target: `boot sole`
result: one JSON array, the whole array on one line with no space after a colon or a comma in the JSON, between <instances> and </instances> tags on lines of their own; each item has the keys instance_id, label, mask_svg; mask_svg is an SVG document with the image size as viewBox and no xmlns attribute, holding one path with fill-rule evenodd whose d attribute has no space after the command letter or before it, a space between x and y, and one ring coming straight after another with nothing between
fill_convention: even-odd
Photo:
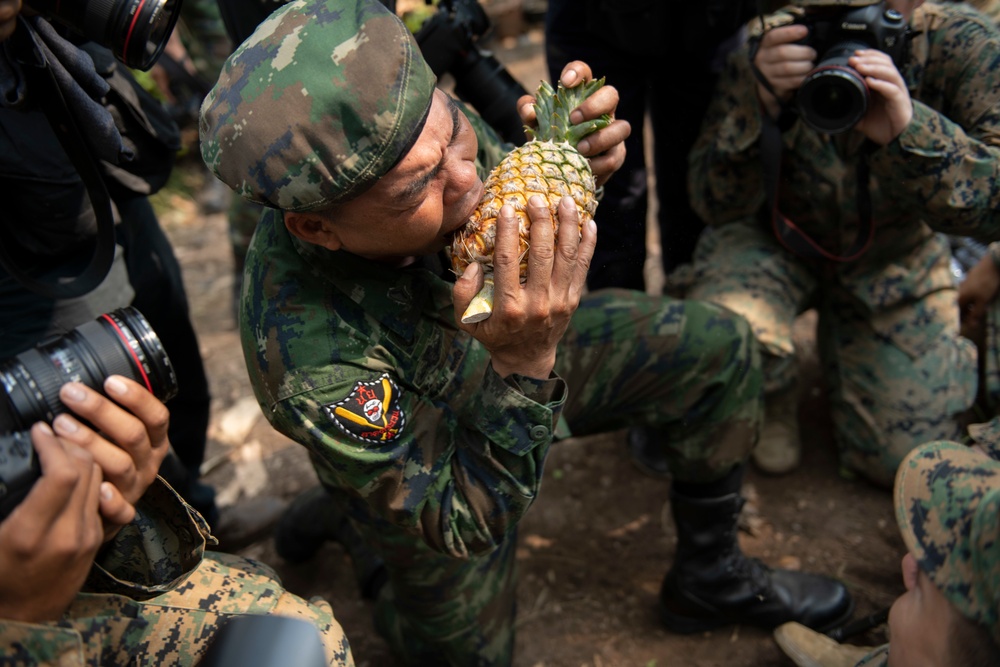
<instances>
[{"instance_id":1,"label":"boot sole","mask_svg":"<svg viewBox=\"0 0 1000 667\"><path fill-rule=\"evenodd\" d=\"M724 627L738 625L749 625L772 631L786 620L775 624L762 624L725 618L705 619L697 619L678 615L671 612L660 603L659 608L660 620L666 629L677 634L691 634L713 630ZM850 619L853 614L855 606L852 599L850 604L846 611L837 618L820 627L811 628L824 634L842 625ZM797 619L786 619L790 621Z\"/></svg>"}]
</instances>

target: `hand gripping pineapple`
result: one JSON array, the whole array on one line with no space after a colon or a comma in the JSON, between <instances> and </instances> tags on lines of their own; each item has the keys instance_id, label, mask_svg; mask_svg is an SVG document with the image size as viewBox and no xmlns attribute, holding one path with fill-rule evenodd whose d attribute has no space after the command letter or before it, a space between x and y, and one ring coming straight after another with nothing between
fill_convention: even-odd
<instances>
[{"instance_id":1,"label":"hand gripping pineapple","mask_svg":"<svg viewBox=\"0 0 1000 667\"><path fill-rule=\"evenodd\" d=\"M526 212L527 201L533 194L541 195L548 202L554 225L557 205L563 196L571 196L579 209L580 229L592 219L597 206L595 179L588 162L576 148L583 137L610 124L612 120L608 115L578 124L571 124L570 113L605 83L603 78L585 82L571 89L559 84L556 91L544 80L539 87L534 105L537 123L537 128L526 128L530 141L510 152L489 174L481 201L467 224L455 233L449 250L454 271L460 276L473 261L483 265L485 279L483 287L463 313L462 322L467 324L481 321L491 316L493 303L493 256L496 234L496 219L503 204L512 204L519 222L521 255L520 268L521 282L526 278L530 221Z\"/></svg>"}]
</instances>

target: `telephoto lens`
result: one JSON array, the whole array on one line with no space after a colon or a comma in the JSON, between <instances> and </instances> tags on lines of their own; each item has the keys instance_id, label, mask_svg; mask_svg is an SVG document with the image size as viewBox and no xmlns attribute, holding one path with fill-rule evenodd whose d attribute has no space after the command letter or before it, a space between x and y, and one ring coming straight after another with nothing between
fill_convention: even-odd
<instances>
[{"instance_id":1,"label":"telephoto lens","mask_svg":"<svg viewBox=\"0 0 1000 667\"><path fill-rule=\"evenodd\" d=\"M110 49L117 58L130 68L146 71L151 68L162 52L180 15L181 0L28 0L26 4L36 11L87 38Z\"/></svg>"},{"instance_id":2,"label":"telephoto lens","mask_svg":"<svg viewBox=\"0 0 1000 667\"><path fill-rule=\"evenodd\" d=\"M6 394L0 397L0 433L10 433L27 429L37 421L51 422L56 415L67 411L58 396L61 385L74 380L103 393L103 381L114 373L140 383L163 402L176 395L178 388L175 371L158 338L143 315L136 308L128 307L105 314L53 340L44 342L0 364L0 379Z\"/></svg>"}]
</instances>

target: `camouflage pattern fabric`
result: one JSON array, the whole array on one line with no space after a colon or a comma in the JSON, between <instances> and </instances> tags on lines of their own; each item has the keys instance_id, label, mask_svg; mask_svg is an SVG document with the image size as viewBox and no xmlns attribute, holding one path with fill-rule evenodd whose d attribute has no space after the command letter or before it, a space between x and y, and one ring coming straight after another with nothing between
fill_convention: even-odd
<instances>
[{"instance_id":1,"label":"camouflage pattern fabric","mask_svg":"<svg viewBox=\"0 0 1000 667\"><path fill-rule=\"evenodd\" d=\"M882 0L792 0L790 4L801 7L846 6L865 6L875 4Z\"/></svg>"},{"instance_id":2,"label":"camouflage pattern fabric","mask_svg":"<svg viewBox=\"0 0 1000 667\"><path fill-rule=\"evenodd\" d=\"M716 229L704 235L695 253L694 284L687 296L721 303L748 318L764 350L765 382L770 393L790 384L794 376L791 328L795 315L812 306L820 310L820 346L843 464L888 487L903 455L922 442L960 437L955 416L970 406L977 390L975 346L958 336L958 312L954 279L948 271L948 249L934 233L968 235L987 243L1000 237L1000 193L996 176L1000 162L1000 70L992 65L1000 59L1000 34L981 14L962 5L928 3L917 9L911 22L916 33L909 64L903 73L913 99L914 119L895 141L870 153L872 211L877 230L871 248L856 261L834 264L799 258L778 244L770 227L757 222L765 199L759 146L761 118L746 50L729 59L691 159L690 184L693 208ZM818 134L799 122L783 132L780 211L832 253L849 246L857 234L856 169L863 152L863 138L857 131L835 136Z\"/></svg>"},{"instance_id":3,"label":"camouflage pattern fabric","mask_svg":"<svg viewBox=\"0 0 1000 667\"><path fill-rule=\"evenodd\" d=\"M318 210L360 195L397 162L421 131L437 78L422 58L414 38L398 18L375 0L298 0L275 10L229 58L217 83L202 105L200 128L202 157L212 171L241 195L257 203L293 211Z\"/></svg>"},{"instance_id":4,"label":"camouflage pattern fabric","mask_svg":"<svg viewBox=\"0 0 1000 667\"><path fill-rule=\"evenodd\" d=\"M995 642L1000 643L1000 462L976 450L954 442L936 442L919 447L906 458L900 467L895 484L894 499L897 521L906 546L921 569L956 609L969 619L990 631Z\"/></svg>"},{"instance_id":5,"label":"camouflage pattern fabric","mask_svg":"<svg viewBox=\"0 0 1000 667\"><path fill-rule=\"evenodd\" d=\"M164 667L196 664L226 619L251 614L274 614L307 620L318 629L330 666L352 666L354 662L348 642L327 603L319 598L309 602L282 589L276 574L263 563L232 555L204 551L207 542L215 543L204 520L160 480L149 489L138 505L139 518L116 537L94 568L85 587L59 622L34 624L0 620L0 664L13 667L59 667L155 665Z\"/></svg>"},{"instance_id":6,"label":"camouflage pattern fabric","mask_svg":"<svg viewBox=\"0 0 1000 667\"><path fill-rule=\"evenodd\" d=\"M428 261L402 270L303 243L288 234L277 211L267 210L248 253L240 330L251 382L262 409L276 429L309 448L321 481L356 496L350 515L385 561L390 574L392 599L380 625L399 629L394 648L403 662L425 665L428 654L454 665L509 664L513 636L512 553L515 527L539 492L545 457L554 438L609 431L637 423L659 427L676 479L705 482L721 477L745 460L759 430L761 388L757 350L745 321L716 306L614 290L586 296L561 346L554 376L543 380L514 376L505 380L492 371L486 349L455 326L451 286Z\"/></svg>"}]
</instances>

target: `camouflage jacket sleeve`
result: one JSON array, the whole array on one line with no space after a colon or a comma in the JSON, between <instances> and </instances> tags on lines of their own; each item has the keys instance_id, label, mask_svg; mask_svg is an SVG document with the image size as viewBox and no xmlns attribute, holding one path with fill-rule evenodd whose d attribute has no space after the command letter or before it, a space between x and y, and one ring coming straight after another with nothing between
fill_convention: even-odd
<instances>
[{"instance_id":1,"label":"camouflage jacket sleeve","mask_svg":"<svg viewBox=\"0 0 1000 667\"><path fill-rule=\"evenodd\" d=\"M310 450L320 478L361 498L369 513L419 537L433 549L461 558L491 550L509 534L538 494L545 460L567 393L562 379L500 378L492 369L486 349L455 325L450 285L424 266L398 270L345 253L334 253L293 240L274 215L263 217L248 256L241 324L244 353L256 396L273 427Z\"/></svg>"},{"instance_id":2,"label":"camouflage jacket sleeve","mask_svg":"<svg viewBox=\"0 0 1000 667\"><path fill-rule=\"evenodd\" d=\"M166 484L158 478L136 505L138 517L101 550L82 592L114 594L136 600L146 600L170 589L200 563L209 534L207 523ZM34 624L0 620L0 665L19 665L72 667L84 665L80 636L77 631L54 624Z\"/></svg>"},{"instance_id":3,"label":"camouflage jacket sleeve","mask_svg":"<svg viewBox=\"0 0 1000 667\"><path fill-rule=\"evenodd\" d=\"M966 6L927 4L917 10L912 21L914 32L909 65L902 69L913 101L914 118L895 141L874 150L870 159L872 188L876 203L888 201L887 210L876 210L879 218L921 220L934 229L948 234L969 235L986 242L1000 237L1000 70L992 65L1000 59L1000 32L980 15ZM702 129L690 156L689 187L693 209L710 224L724 224L754 215L765 201L760 148L762 117L750 64L749 45L731 55L719 82ZM804 210L824 209L823 188L809 179L821 177L838 188L837 173L854 174L844 166L856 162L857 148L844 148L859 143L850 133L833 138L815 133L799 121L793 121L783 132L784 158L782 209L796 210L791 198ZM847 203L853 202L853 189L849 184L842 192L852 194ZM769 18L770 23L782 22L780 18ZM809 192L809 182L819 192Z\"/></svg>"},{"instance_id":4,"label":"camouflage jacket sleeve","mask_svg":"<svg viewBox=\"0 0 1000 667\"><path fill-rule=\"evenodd\" d=\"M913 119L898 138L872 155L871 170L885 198L919 215L931 228L947 234L968 235L985 242L1000 239L1000 68L1000 32L979 13L962 5L937 5L932 3L920 8L913 19L918 32L912 43L911 60L917 64L909 80L913 102Z\"/></svg>"}]
</instances>

